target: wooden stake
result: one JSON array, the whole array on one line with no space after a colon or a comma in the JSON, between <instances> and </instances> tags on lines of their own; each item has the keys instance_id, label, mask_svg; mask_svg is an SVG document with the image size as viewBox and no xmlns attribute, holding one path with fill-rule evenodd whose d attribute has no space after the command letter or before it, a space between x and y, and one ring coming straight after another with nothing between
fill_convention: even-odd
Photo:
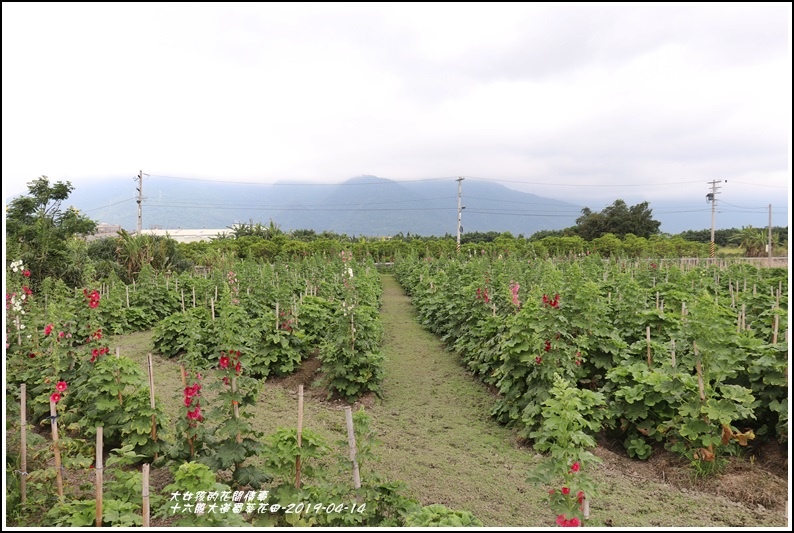
<instances>
[{"instance_id":1,"label":"wooden stake","mask_svg":"<svg viewBox=\"0 0 794 533\"><path fill-rule=\"evenodd\" d=\"M701 361L699 359L696 363L696 368L700 398L702 402L706 401ZM693 341L693 346L694 352L696 357L700 357L695 343Z\"/></svg>"},{"instance_id":2,"label":"wooden stake","mask_svg":"<svg viewBox=\"0 0 794 533\"><path fill-rule=\"evenodd\" d=\"M676 354L675 339L671 339L672 350L671 351L671 364L672 368L676 368Z\"/></svg>"},{"instance_id":3,"label":"wooden stake","mask_svg":"<svg viewBox=\"0 0 794 533\"><path fill-rule=\"evenodd\" d=\"M118 398L120 405L123 405L122 391L120 389L118 392ZM120 348L121 347L117 346L115 352L116 358L120 360ZM118 384L120 384L121 379L120 370L118 370L116 374L116 379Z\"/></svg>"},{"instance_id":4,"label":"wooden stake","mask_svg":"<svg viewBox=\"0 0 794 533\"><path fill-rule=\"evenodd\" d=\"M181 293L181 302L182 312L185 312L185 304L184 291L182 288Z\"/></svg>"},{"instance_id":5,"label":"wooden stake","mask_svg":"<svg viewBox=\"0 0 794 533\"><path fill-rule=\"evenodd\" d=\"M196 306L195 285L192 289L192 296L193 308L197 307Z\"/></svg>"},{"instance_id":6,"label":"wooden stake","mask_svg":"<svg viewBox=\"0 0 794 533\"><path fill-rule=\"evenodd\" d=\"M744 302L742 305L742 330L746 330L746 305Z\"/></svg>"},{"instance_id":7,"label":"wooden stake","mask_svg":"<svg viewBox=\"0 0 794 533\"><path fill-rule=\"evenodd\" d=\"M352 408L349 406L345 406L345 415L347 428L349 449L350 451L350 459L352 464L353 474L354 488L357 489L361 487L359 468L356 456L357 453L355 436L352 415Z\"/></svg>"},{"instance_id":8,"label":"wooden stake","mask_svg":"<svg viewBox=\"0 0 794 533\"><path fill-rule=\"evenodd\" d=\"M96 483L96 527L102 527L103 519L103 426L96 426L96 463L95 467Z\"/></svg>"},{"instance_id":9,"label":"wooden stake","mask_svg":"<svg viewBox=\"0 0 794 533\"><path fill-rule=\"evenodd\" d=\"M130 307L129 298L129 286L126 286L125 284L126 300L126 307L128 308Z\"/></svg>"},{"instance_id":10,"label":"wooden stake","mask_svg":"<svg viewBox=\"0 0 794 533\"><path fill-rule=\"evenodd\" d=\"M297 437L297 445L300 453L296 457L296 468L295 487L299 490L301 483L301 461L300 450L302 446L302 437L303 415L304 391L303 384L300 384L298 391L298 414Z\"/></svg>"},{"instance_id":11,"label":"wooden stake","mask_svg":"<svg viewBox=\"0 0 794 533\"><path fill-rule=\"evenodd\" d=\"M215 320L214 301L216 300L212 299L211 300L211 304L212 320Z\"/></svg>"},{"instance_id":12,"label":"wooden stake","mask_svg":"<svg viewBox=\"0 0 794 533\"><path fill-rule=\"evenodd\" d=\"M233 400L233 414L235 419L239 419L239 403L237 400ZM232 391L235 395L237 391L237 378L238 377L234 376L231 383ZM236 442L241 444L242 440L241 434L239 431L236 435Z\"/></svg>"},{"instance_id":13,"label":"wooden stake","mask_svg":"<svg viewBox=\"0 0 794 533\"><path fill-rule=\"evenodd\" d=\"M733 282L729 281L729 290L731 298L731 308L734 308L735 306L735 298L732 283Z\"/></svg>"},{"instance_id":14,"label":"wooden stake","mask_svg":"<svg viewBox=\"0 0 794 533\"><path fill-rule=\"evenodd\" d=\"M774 317L773 337L772 342L773 344L777 344L778 338L779 319L779 315L775 314Z\"/></svg>"},{"instance_id":15,"label":"wooden stake","mask_svg":"<svg viewBox=\"0 0 794 533\"><path fill-rule=\"evenodd\" d=\"M58 442L58 436L57 417L56 404L51 398L50 403L50 413L52 437L55 462L57 491L62 505L64 502L63 481L62 472L61 457Z\"/></svg>"},{"instance_id":16,"label":"wooden stake","mask_svg":"<svg viewBox=\"0 0 794 533\"><path fill-rule=\"evenodd\" d=\"M152 354L148 352L148 370L150 393L150 408L154 411L155 407L154 376ZM157 442L156 416L153 411L151 418L151 436L153 441ZM155 459L157 458L157 454L155 454Z\"/></svg>"},{"instance_id":17,"label":"wooden stake","mask_svg":"<svg viewBox=\"0 0 794 533\"><path fill-rule=\"evenodd\" d=\"M647 356L647 360L648 368L650 369L652 365L651 350L650 327L651 326L646 326L646 334Z\"/></svg>"},{"instance_id":18,"label":"wooden stake","mask_svg":"<svg viewBox=\"0 0 794 533\"><path fill-rule=\"evenodd\" d=\"M150 465L147 463L142 466L142 527L149 527L150 523L150 514L149 483Z\"/></svg>"},{"instance_id":19,"label":"wooden stake","mask_svg":"<svg viewBox=\"0 0 794 533\"><path fill-rule=\"evenodd\" d=\"M26 384L22 383L20 387L20 427L21 425L20 448L21 455L20 462L20 467L21 471L20 476L20 503L24 505L26 502L26 490L27 468L27 452L26 431L27 427L26 418Z\"/></svg>"}]
</instances>

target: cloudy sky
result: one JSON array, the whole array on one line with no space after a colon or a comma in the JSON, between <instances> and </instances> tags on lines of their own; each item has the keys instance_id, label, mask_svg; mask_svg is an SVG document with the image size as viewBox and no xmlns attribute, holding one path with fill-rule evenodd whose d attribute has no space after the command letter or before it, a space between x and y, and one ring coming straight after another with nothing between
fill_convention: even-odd
<instances>
[{"instance_id":1,"label":"cloudy sky","mask_svg":"<svg viewBox=\"0 0 794 533\"><path fill-rule=\"evenodd\" d=\"M458 177L496 181L512 188L600 208L618 198L702 201L712 180L723 180L720 199L739 207L788 208L792 117L791 4L781 4L393 4L35 4L2 3L2 178L5 199L26 191L26 183L42 175L92 188L109 179L131 179L138 171L161 176L270 183L278 181L340 182L366 173L399 181Z\"/></svg>"}]
</instances>

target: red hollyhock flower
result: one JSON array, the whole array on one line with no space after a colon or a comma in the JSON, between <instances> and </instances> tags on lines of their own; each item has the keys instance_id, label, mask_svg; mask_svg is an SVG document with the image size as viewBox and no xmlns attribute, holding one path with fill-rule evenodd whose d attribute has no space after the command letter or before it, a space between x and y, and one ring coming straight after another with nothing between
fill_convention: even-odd
<instances>
[{"instance_id":1,"label":"red hollyhock flower","mask_svg":"<svg viewBox=\"0 0 794 533\"><path fill-rule=\"evenodd\" d=\"M545 341L545 346L544 348L546 352L549 352L551 348L551 346L550 341Z\"/></svg>"},{"instance_id":2,"label":"red hollyhock flower","mask_svg":"<svg viewBox=\"0 0 794 533\"><path fill-rule=\"evenodd\" d=\"M221 356L219 361L219 365L221 369L227 369L229 364L229 357L225 355L224 355L222 356Z\"/></svg>"},{"instance_id":3,"label":"red hollyhock flower","mask_svg":"<svg viewBox=\"0 0 794 533\"><path fill-rule=\"evenodd\" d=\"M67 390L68 386L66 382L64 381L60 381L56 384L56 388L58 392L63 392Z\"/></svg>"},{"instance_id":4,"label":"red hollyhock flower","mask_svg":"<svg viewBox=\"0 0 794 533\"><path fill-rule=\"evenodd\" d=\"M24 270L23 272L23 276L26 277L30 277L31 273L29 270Z\"/></svg>"},{"instance_id":5,"label":"red hollyhock flower","mask_svg":"<svg viewBox=\"0 0 794 533\"><path fill-rule=\"evenodd\" d=\"M46 336L50 335L53 330L54 327L53 324L48 324L46 327L45 325L44 334Z\"/></svg>"},{"instance_id":6,"label":"red hollyhock flower","mask_svg":"<svg viewBox=\"0 0 794 533\"><path fill-rule=\"evenodd\" d=\"M235 370L237 374L240 374L241 372L241 365L239 361L238 361L235 366Z\"/></svg>"},{"instance_id":7,"label":"red hollyhock flower","mask_svg":"<svg viewBox=\"0 0 794 533\"><path fill-rule=\"evenodd\" d=\"M567 521L567 522L564 527L578 527L580 526L580 522L578 518L574 517Z\"/></svg>"},{"instance_id":8,"label":"red hollyhock flower","mask_svg":"<svg viewBox=\"0 0 794 533\"><path fill-rule=\"evenodd\" d=\"M57 391L50 396L50 400L55 403L57 403L60 401L61 397L61 396Z\"/></svg>"},{"instance_id":9,"label":"red hollyhock flower","mask_svg":"<svg viewBox=\"0 0 794 533\"><path fill-rule=\"evenodd\" d=\"M585 495L583 491L579 491L577 495L577 499L579 504L583 504L582 503L585 498Z\"/></svg>"},{"instance_id":10,"label":"red hollyhock flower","mask_svg":"<svg viewBox=\"0 0 794 533\"><path fill-rule=\"evenodd\" d=\"M570 470L574 473L579 472L580 468L580 463L578 462L574 462Z\"/></svg>"},{"instance_id":11,"label":"red hollyhock flower","mask_svg":"<svg viewBox=\"0 0 794 533\"><path fill-rule=\"evenodd\" d=\"M566 487L562 487L561 491L563 495L568 495L570 492L570 488Z\"/></svg>"},{"instance_id":12,"label":"red hollyhock flower","mask_svg":"<svg viewBox=\"0 0 794 533\"><path fill-rule=\"evenodd\" d=\"M556 520L557 525L563 527L566 525L567 521L565 515L558 515L557 519Z\"/></svg>"}]
</instances>

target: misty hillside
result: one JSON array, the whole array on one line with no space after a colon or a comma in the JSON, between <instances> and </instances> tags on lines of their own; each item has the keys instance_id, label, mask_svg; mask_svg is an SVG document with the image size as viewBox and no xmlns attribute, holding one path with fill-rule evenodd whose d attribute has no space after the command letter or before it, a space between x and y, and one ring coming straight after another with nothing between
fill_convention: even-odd
<instances>
[{"instance_id":1,"label":"misty hillside","mask_svg":"<svg viewBox=\"0 0 794 533\"><path fill-rule=\"evenodd\" d=\"M237 223L259 222L266 224L272 219L282 230L309 229L350 235L385 236L398 234L435 235L455 234L457 223L457 183L453 180L397 182L372 176L364 176L333 185L279 183L270 185L207 182L186 180L144 179L143 228L225 228ZM463 232L508 231L515 235L529 236L537 231L561 229L574 225L581 210L580 206L509 189L491 182L463 181ZM81 190L76 188L68 201L92 218L103 223L120 225L127 229L135 229L137 214L135 183L131 181Z\"/></svg>"},{"instance_id":2,"label":"misty hillside","mask_svg":"<svg viewBox=\"0 0 794 533\"><path fill-rule=\"evenodd\" d=\"M390 236L400 233L427 236L455 235L457 223L457 182L450 178L401 182L370 176L361 176L339 184L312 184L278 183L270 185L216 182L149 177L144 179L143 228L225 229L236 223L260 222L267 225L272 219L282 230L311 229L317 232L331 231L352 236ZM584 206L514 190L497 183L472 179L462 181L462 232L507 232L528 237L537 231L563 229L574 225ZM76 187L67 203L73 205L98 222L122 226L131 231L137 226L136 182L129 177L89 187ZM654 218L661 222L661 231L670 234L709 228L711 221L710 206L699 198L691 203L648 201ZM767 214L724 212L718 207L716 228L765 227L768 221ZM773 225L786 226L788 214L775 212ZM587 205L593 211L601 211L606 205ZM630 206L643 201L624 198Z\"/></svg>"}]
</instances>

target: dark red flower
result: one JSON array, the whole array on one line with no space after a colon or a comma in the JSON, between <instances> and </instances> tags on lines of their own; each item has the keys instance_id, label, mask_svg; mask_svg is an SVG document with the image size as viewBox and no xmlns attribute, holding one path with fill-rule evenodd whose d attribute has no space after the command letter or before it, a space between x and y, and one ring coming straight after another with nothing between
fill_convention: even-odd
<instances>
[{"instance_id":1,"label":"dark red flower","mask_svg":"<svg viewBox=\"0 0 794 533\"><path fill-rule=\"evenodd\" d=\"M26 277L30 277L31 273L29 270L24 270L23 272L23 276Z\"/></svg>"},{"instance_id":2,"label":"dark red flower","mask_svg":"<svg viewBox=\"0 0 794 533\"><path fill-rule=\"evenodd\" d=\"M49 325L45 326L44 333L45 336L49 336L52 331L54 327L53 324L47 324Z\"/></svg>"},{"instance_id":3,"label":"dark red flower","mask_svg":"<svg viewBox=\"0 0 794 533\"><path fill-rule=\"evenodd\" d=\"M229 360L228 356L224 355L222 356L221 356L219 361L219 365L221 369L227 369L229 364Z\"/></svg>"},{"instance_id":4,"label":"dark red flower","mask_svg":"<svg viewBox=\"0 0 794 533\"><path fill-rule=\"evenodd\" d=\"M563 495L568 495L570 492L570 488L566 487L562 487L561 491Z\"/></svg>"}]
</instances>

